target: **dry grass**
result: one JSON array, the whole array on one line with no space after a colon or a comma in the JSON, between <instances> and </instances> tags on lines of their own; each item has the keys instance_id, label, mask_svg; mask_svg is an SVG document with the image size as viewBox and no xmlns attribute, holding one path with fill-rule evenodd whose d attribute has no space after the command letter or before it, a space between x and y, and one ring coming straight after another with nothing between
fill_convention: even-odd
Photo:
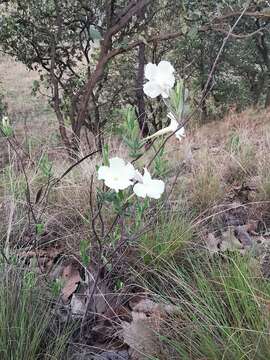
<instances>
[{"instance_id":1,"label":"dry grass","mask_svg":"<svg viewBox=\"0 0 270 360\"><path fill-rule=\"evenodd\" d=\"M175 174L180 170L180 174L172 198L178 206L180 205L192 212L203 212L210 209L224 200L231 186L255 178L258 185L258 192L257 199L264 200L269 199L270 189L270 175L268 170L269 136L269 121L270 115L265 111L256 112L252 108L240 114L231 113L224 121L210 123L200 128L187 130L187 138L180 143L173 137L167 142L164 154L167 161L168 173L167 190L173 182ZM41 186L45 186L47 180L40 167L40 159L47 156L52 165L53 176L58 177L70 166L57 135L57 124L54 116L47 106L46 97L31 98L32 81L37 79L35 74L27 71L23 65L19 64L8 58L1 57L0 62L0 70L2 74L2 84L8 104L10 116L15 128L16 136L29 153L32 162L26 164L31 190L31 194L33 198ZM59 232L64 230L66 235L69 231L76 244L79 237L84 237L87 231L89 211L89 187L91 176L95 178L96 166L102 163L100 154L82 163L65 177L52 191L47 208L43 215L43 220L46 225L59 228ZM24 179L18 168L18 163L8 154L10 167L5 170L0 184L2 204L6 204L7 199L15 199L21 207L25 206L24 193ZM105 134L106 141L109 145L110 156L119 156L128 160L127 149L121 140L110 134ZM136 166L141 167L151 159L152 151L146 153ZM88 151L87 146L82 146L81 155L85 155ZM93 189L97 188L97 180L94 180ZM77 229L76 237L70 228ZM12 177L7 177L8 172L12 173ZM16 222L21 223L20 215ZM6 218L10 218L7 211ZM89 140L94 143L94 138ZM70 227L64 224L72 224ZM81 234L77 231L79 227ZM18 87L18 83L23 85Z\"/></svg>"},{"instance_id":2,"label":"dry grass","mask_svg":"<svg viewBox=\"0 0 270 360\"><path fill-rule=\"evenodd\" d=\"M199 229L194 229L192 218L189 214L204 217L206 209L211 215L217 209L216 205L230 202L230 192L244 183L255 182L257 189L252 198L256 201L270 201L270 172L269 168L270 156L270 114L266 111L255 112L252 108L240 114L231 114L223 121L208 124L200 128L187 130L187 137L180 144L173 136L166 145L164 155L168 169L168 176L164 176L168 193L173 183L175 187L165 207L167 212L160 213L161 218L149 233L140 239L140 259L136 262L155 266L165 260L168 264L189 244L196 248ZM3 75L2 82L9 108L9 112L18 140L31 158L23 157L24 164L30 188L32 204L42 186L44 190L48 181L48 170L53 178L59 178L70 165L57 136L57 124L54 116L47 106L45 97L31 98L31 88L35 75L26 71L24 67L8 59L0 58L0 70ZM45 230L39 240L49 242L59 242L65 245L67 254L78 255L81 240L92 240L89 195L95 197L98 184L96 177L96 167L102 163L102 156L98 154L76 167L53 188L47 202L34 204L34 210ZM0 241L7 250L15 245L19 246L29 240L29 231L34 233L28 222L28 207L25 197L26 182L20 163L11 149L2 141L2 149L7 155L7 161L1 170L0 187L0 214L1 218ZM109 146L111 157L116 156L129 160L127 150L121 139L109 134L105 134L105 141ZM139 168L149 161L154 152L144 152L143 158L136 164ZM215 309L217 317L223 315L219 312L220 298L217 293L212 300L217 303ZM209 287L208 280L200 273L199 285ZM207 331L200 334L202 339L211 343L212 338ZM187 321L193 326L193 312L187 312ZM177 270L175 289L182 274L182 269ZM82 158L89 151L86 145L81 147ZM110 213L106 209L105 218L106 224L110 222ZM182 330L182 324L177 323L173 332ZM211 302L206 320L211 320ZM199 349L202 355L208 356L207 349ZM220 341L227 342L227 334L223 334ZM189 278L183 279L181 284L188 285ZM163 285L165 289L168 284L168 273ZM182 358L188 358L189 354L181 353ZM181 172L175 184L175 175ZM207 300L202 292L201 301ZM93 175L93 188L89 184ZM24 84L19 89L18 82ZM180 286L179 294L183 294ZM231 332L229 338L235 336ZM125 268L126 274L131 273ZM94 144L94 138L89 139ZM194 307L200 306L195 302ZM201 331L200 324L196 324ZM124 277L129 275L119 274Z\"/></svg>"}]
</instances>

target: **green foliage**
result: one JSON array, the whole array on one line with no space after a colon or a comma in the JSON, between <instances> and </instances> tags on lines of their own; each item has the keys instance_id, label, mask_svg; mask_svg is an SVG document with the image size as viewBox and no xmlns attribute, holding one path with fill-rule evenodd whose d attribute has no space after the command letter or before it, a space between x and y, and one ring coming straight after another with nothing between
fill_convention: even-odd
<instances>
[{"instance_id":1,"label":"green foliage","mask_svg":"<svg viewBox=\"0 0 270 360\"><path fill-rule=\"evenodd\" d=\"M7 112L7 103L5 102L5 98L2 90L0 87L0 121Z\"/></svg>"},{"instance_id":2,"label":"green foliage","mask_svg":"<svg viewBox=\"0 0 270 360\"><path fill-rule=\"evenodd\" d=\"M62 279L58 279L54 280L50 285L51 289L51 293L54 298L55 298L59 297L64 286L64 283Z\"/></svg>"},{"instance_id":3,"label":"green foliage","mask_svg":"<svg viewBox=\"0 0 270 360\"><path fill-rule=\"evenodd\" d=\"M163 177L164 176L168 173L169 170L168 161L165 157L164 155L165 149L163 146L156 157L155 156L154 165L155 175ZM161 143L159 144L157 144L157 149L159 149L161 145ZM156 152L156 150L155 146L153 146L155 150Z\"/></svg>"},{"instance_id":4,"label":"green foliage","mask_svg":"<svg viewBox=\"0 0 270 360\"><path fill-rule=\"evenodd\" d=\"M127 108L122 110L123 118L124 116L124 121L121 127L120 126L120 130L124 143L128 146L129 150L129 156L132 158L136 158L141 155L141 148L143 144L143 143L140 139L140 130L136 116L135 111L135 109L131 107L127 107Z\"/></svg>"},{"instance_id":5,"label":"green foliage","mask_svg":"<svg viewBox=\"0 0 270 360\"><path fill-rule=\"evenodd\" d=\"M143 224L144 217L143 217L145 212L149 206L149 199L147 198L145 198L144 201L138 200L135 205L135 229L139 229Z\"/></svg>"},{"instance_id":6,"label":"green foliage","mask_svg":"<svg viewBox=\"0 0 270 360\"><path fill-rule=\"evenodd\" d=\"M36 234L40 236L44 233L45 227L43 223L37 223L36 226Z\"/></svg>"},{"instance_id":7,"label":"green foliage","mask_svg":"<svg viewBox=\"0 0 270 360\"><path fill-rule=\"evenodd\" d=\"M91 245L89 241L87 240L81 240L80 243L80 255L83 266L88 267L88 266L90 263L90 258L89 254Z\"/></svg>"},{"instance_id":8,"label":"green foliage","mask_svg":"<svg viewBox=\"0 0 270 360\"><path fill-rule=\"evenodd\" d=\"M170 103L172 110L173 113L176 114L176 118L180 123L185 113L185 105L188 95L188 90L186 89L185 88L183 79L180 79L177 83L175 87L171 92L170 97Z\"/></svg>"},{"instance_id":9,"label":"green foliage","mask_svg":"<svg viewBox=\"0 0 270 360\"><path fill-rule=\"evenodd\" d=\"M190 219L185 214L172 214L160 218L152 231L147 232L140 240L141 255L145 264L154 263L162 261L172 261L175 256L190 242L195 239L195 232Z\"/></svg>"},{"instance_id":10,"label":"green foliage","mask_svg":"<svg viewBox=\"0 0 270 360\"><path fill-rule=\"evenodd\" d=\"M43 154L39 161L38 166L38 167L42 174L45 178L51 178L53 174L52 167L53 169L53 165L52 161L50 161L48 156L47 154Z\"/></svg>"},{"instance_id":11,"label":"green foliage","mask_svg":"<svg viewBox=\"0 0 270 360\"><path fill-rule=\"evenodd\" d=\"M104 144L102 151L103 161L103 163L105 166L109 166L109 148L108 144Z\"/></svg>"},{"instance_id":12,"label":"green foliage","mask_svg":"<svg viewBox=\"0 0 270 360\"><path fill-rule=\"evenodd\" d=\"M9 165L4 168L2 176L1 175L1 180L3 183L7 192L13 197L16 199L21 199L25 197L25 192L27 187L26 184L25 177L21 174L17 174L13 166Z\"/></svg>"},{"instance_id":13,"label":"green foliage","mask_svg":"<svg viewBox=\"0 0 270 360\"><path fill-rule=\"evenodd\" d=\"M23 272L13 268L7 268L5 264L1 269L0 296L0 355L2 359L8 359L19 360L24 359L35 360L39 358L60 360L64 353L68 333L64 334L59 333L58 336L53 336L49 329L53 323L49 303L45 303L43 291L37 285L38 280L35 273L27 271Z\"/></svg>"},{"instance_id":14,"label":"green foliage","mask_svg":"<svg viewBox=\"0 0 270 360\"><path fill-rule=\"evenodd\" d=\"M188 261L180 266L174 265L162 270L158 275L158 285L157 295L167 302L171 302L178 307L178 315L164 323L161 339L168 348L168 352L176 354L176 358L187 360L191 358L196 360L204 358L209 360L252 359L264 360L270 358L269 315L268 305L270 298L270 289L269 282L261 277L257 277L252 260L249 256L243 256L235 253L233 257L208 258L205 254L198 255L194 253L189 255Z\"/></svg>"}]
</instances>

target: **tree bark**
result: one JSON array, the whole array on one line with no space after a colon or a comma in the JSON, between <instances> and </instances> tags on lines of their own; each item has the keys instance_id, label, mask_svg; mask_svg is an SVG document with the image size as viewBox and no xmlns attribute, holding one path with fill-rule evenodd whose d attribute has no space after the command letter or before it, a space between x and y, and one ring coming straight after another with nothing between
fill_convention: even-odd
<instances>
[{"instance_id":1,"label":"tree bark","mask_svg":"<svg viewBox=\"0 0 270 360\"><path fill-rule=\"evenodd\" d=\"M142 43L139 45L138 52L138 68L136 84L137 109L138 117L138 121L142 136L145 137L149 135L149 130L147 122L145 107L145 104L143 88L144 73L145 57L145 45L146 44Z\"/></svg>"},{"instance_id":2,"label":"tree bark","mask_svg":"<svg viewBox=\"0 0 270 360\"><path fill-rule=\"evenodd\" d=\"M75 130L75 134L78 139L80 136L81 128L85 118L86 112L87 114L88 103L95 86L102 76L104 72L106 66L110 59L122 52L121 49L111 49L112 43L112 37L116 34L122 29L129 23L133 16L141 12L152 0L132 0L127 7L126 11L123 12L123 16L119 18L117 22L110 28L107 31L104 36L101 46L101 51L99 59L96 68L93 73L91 77L86 84L83 90L83 94L81 102L79 108L79 113L77 117L77 122Z\"/></svg>"}]
</instances>

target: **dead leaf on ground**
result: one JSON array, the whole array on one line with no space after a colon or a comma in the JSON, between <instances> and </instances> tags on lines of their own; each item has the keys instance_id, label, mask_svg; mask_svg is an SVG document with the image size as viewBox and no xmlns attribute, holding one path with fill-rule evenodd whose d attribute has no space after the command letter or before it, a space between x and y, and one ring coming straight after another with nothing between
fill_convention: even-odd
<instances>
[{"instance_id":1,"label":"dead leaf on ground","mask_svg":"<svg viewBox=\"0 0 270 360\"><path fill-rule=\"evenodd\" d=\"M62 278L64 282L64 286L61 293L62 298L64 302L67 302L69 298L75 291L82 280L78 269L75 265L71 263L72 264L67 265L63 270Z\"/></svg>"},{"instance_id":2,"label":"dead leaf on ground","mask_svg":"<svg viewBox=\"0 0 270 360\"><path fill-rule=\"evenodd\" d=\"M51 246L44 249L39 249L27 251L21 251L16 254L20 257L42 257L46 257L52 259L53 259L59 255L63 252L63 247L59 246Z\"/></svg>"},{"instance_id":3,"label":"dead leaf on ground","mask_svg":"<svg viewBox=\"0 0 270 360\"><path fill-rule=\"evenodd\" d=\"M246 224L242 226L249 234L253 235L257 235L257 231L256 231L258 227L258 221L256 220L250 220L249 223Z\"/></svg>"},{"instance_id":4,"label":"dead leaf on ground","mask_svg":"<svg viewBox=\"0 0 270 360\"><path fill-rule=\"evenodd\" d=\"M239 226L235 228L234 233L237 238L241 243L243 246L244 247L251 247L253 245L253 241L251 237L248 233L245 227L241 226Z\"/></svg>"},{"instance_id":5,"label":"dead leaf on ground","mask_svg":"<svg viewBox=\"0 0 270 360\"><path fill-rule=\"evenodd\" d=\"M125 322L122 323L122 334L124 341L129 347L129 352L131 359L135 360L145 360L149 358L149 355L154 356L158 356L160 352L160 347L157 335L154 333L159 329L156 329L156 321L152 324L152 319L148 318L144 313L136 313L136 311L133 315L133 319L131 323Z\"/></svg>"},{"instance_id":6,"label":"dead leaf on ground","mask_svg":"<svg viewBox=\"0 0 270 360\"><path fill-rule=\"evenodd\" d=\"M42 272L42 274L46 273L48 274L52 269L55 262L55 260L59 255L63 253L63 246L59 246L55 245L57 246L50 246L46 248L27 251L21 251L17 253L18 257L23 258L30 262L33 266L37 266L38 270Z\"/></svg>"},{"instance_id":7,"label":"dead leaf on ground","mask_svg":"<svg viewBox=\"0 0 270 360\"><path fill-rule=\"evenodd\" d=\"M148 298L145 298L132 305L132 322L126 322L124 321L121 323L122 327L122 335L125 344L129 346L129 352L132 360L144 360L149 358L149 356L161 359L165 359L163 351L164 350L162 344L158 335L166 322L167 318L175 314L179 314L179 309L177 306L157 303Z\"/></svg>"},{"instance_id":8,"label":"dead leaf on ground","mask_svg":"<svg viewBox=\"0 0 270 360\"><path fill-rule=\"evenodd\" d=\"M179 308L176 306L168 304L156 303L150 299L149 298L145 298L140 300L137 304L134 304L132 308L133 312L138 312L148 314L159 314L159 316L164 317L170 314L170 315L179 313Z\"/></svg>"}]
</instances>

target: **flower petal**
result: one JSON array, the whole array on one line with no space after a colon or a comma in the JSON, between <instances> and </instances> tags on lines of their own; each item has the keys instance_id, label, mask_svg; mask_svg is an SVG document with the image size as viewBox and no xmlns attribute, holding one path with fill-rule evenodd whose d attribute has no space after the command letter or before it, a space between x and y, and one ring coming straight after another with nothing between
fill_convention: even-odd
<instances>
[{"instance_id":1,"label":"flower petal","mask_svg":"<svg viewBox=\"0 0 270 360\"><path fill-rule=\"evenodd\" d=\"M144 168L143 183L146 184L152 181L151 175L150 174L146 167Z\"/></svg>"},{"instance_id":2,"label":"flower petal","mask_svg":"<svg viewBox=\"0 0 270 360\"><path fill-rule=\"evenodd\" d=\"M172 66L170 62L166 61L163 60L162 62L161 60L157 67L158 72L166 73L168 77L171 73L172 75L175 70L173 66Z\"/></svg>"},{"instance_id":3,"label":"flower petal","mask_svg":"<svg viewBox=\"0 0 270 360\"><path fill-rule=\"evenodd\" d=\"M180 141L182 140L182 138L186 137L185 131L184 127L180 128L175 134L176 138Z\"/></svg>"},{"instance_id":4,"label":"flower petal","mask_svg":"<svg viewBox=\"0 0 270 360\"><path fill-rule=\"evenodd\" d=\"M135 180L141 183L143 183L143 177L139 171L137 170L135 170L134 179Z\"/></svg>"},{"instance_id":5,"label":"flower petal","mask_svg":"<svg viewBox=\"0 0 270 360\"><path fill-rule=\"evenodd\" d=\"M168 86L170 89L174 86L175 82L175 76L172 74L168 75L167 76L167 81L166 81Z\"/></svg>"},{"instance_id":6,"label":"flower petal","mask_svg":"<svg viewBox=\"0 0 270 360\"><path fill-rule=\"evenodd\" d=\"M164 191L165 189L165 183L161 180L152 180L151 182L151 186L148 187L147 194L150 197L155 199L159 199Z\"/></svg>"},{"instance_id":7,"label":"flower petal","mask_svg":"<svg viewBox=\"0 0 270 360\"><path fill-rule=\"evenodd\" d=\"M161 96L165 99L167 99L169 96L169 90L165 90L163 89L162 93L161 91Z\"/></svg>"},{"instance_id":8,"label":"flower petal","mask_svg":"<svg viewBox=\"0 0 270 360\"><path fill-rule=\"evenodd\" d=\"M172 132L174 132L178 129L179 125L177 121L174 119L172 119L170 124L169 127Z\"/></svg>"},{"instance_id":9,"label":"flower petal","mask_svg":"<svg viewBox=\"0 0 270 360\"><path fill-rule=\"evenodd\" d=\"M148 96L152 98L155 98L161 94L161 89L159 85L156 82L150 81L145 84L144 83L143 89L144 93Z\"/></svg>"},{"instance_id":10,"label":"flower petal","mask_svg":"<svg viewBox=\"0 0 270 360\"><path fill-rule=\"evenodd\" d=\"M145 198L147 194L146 192L146 188L145 185L139 183L135 184L135 185L133 189L134 192L137 196Z\"/></svg>"},{"instance_id":11,"label":"flower petal","mask_svg":"<svg viewBox=\"0 0 270 360\"><path fill-rule=\"evenodd\" d=\"M110 176L106 178L104 182L105 182L105 185L111 189L115 190L117 193L119 190L118 182L116 180L115 182L112 176Z\"/></svg>"},{"instance_id":12,"label":"flower petal","mask_svg":"<svg viewBox=\"0 0 270 360\"><path fill-rule=\"evenodd\" d=\"M109 159L110 167L116 170L117 169L122 170L123 167L125 167L125 161L122 159L118 157L114 157L114 158Z\"/></svg>"},{"instance_id":13,"label":"flower petal","mask_svg":"<svg viewBox=\"0 0 270 360\"><path fill-rule=\"evenodd\" d=\"M107 177L105 181L105 185L110 188L116 191L117 192L120 190L124 190L129 187L129 186L133 184L132 182L125 177L120 178L116 179L112 176L108 177Z\"/></svg>"},{"instance_id":14,"label":"flower petal","mask_svg":"<svg viewBox=\"0 0 270 360\"><path fill-rule=\"evenodd\" d=\"M152 63L148 63L145 67L145 73L144 71L145 77L145 78L149 80L153 80L155 78L157 71L157 67L156 65Z\"/></svg>"},{"instance_id":15,"label":"flower petal","mask_svg":"<svg viewBox=\"0 0 270 360\"><path fill-rule=\"evenodd\" d=\"M129 177L127 178L129 179L133 179L135 176L135 170L134 166L130 163L128 163L125 167L125 176Z\"/></svg>"},{"instance_id":16,"label":"flower petal","mask_svg":"<svg viewBox=\"0 0 270 360\"><path fill-rule=\"evenodd\" d=\"M110 170L108 166L100 166L98 170L98 180L105 180L108 175L109 177L110 171Z\"/></svg>"}]
</instances>

